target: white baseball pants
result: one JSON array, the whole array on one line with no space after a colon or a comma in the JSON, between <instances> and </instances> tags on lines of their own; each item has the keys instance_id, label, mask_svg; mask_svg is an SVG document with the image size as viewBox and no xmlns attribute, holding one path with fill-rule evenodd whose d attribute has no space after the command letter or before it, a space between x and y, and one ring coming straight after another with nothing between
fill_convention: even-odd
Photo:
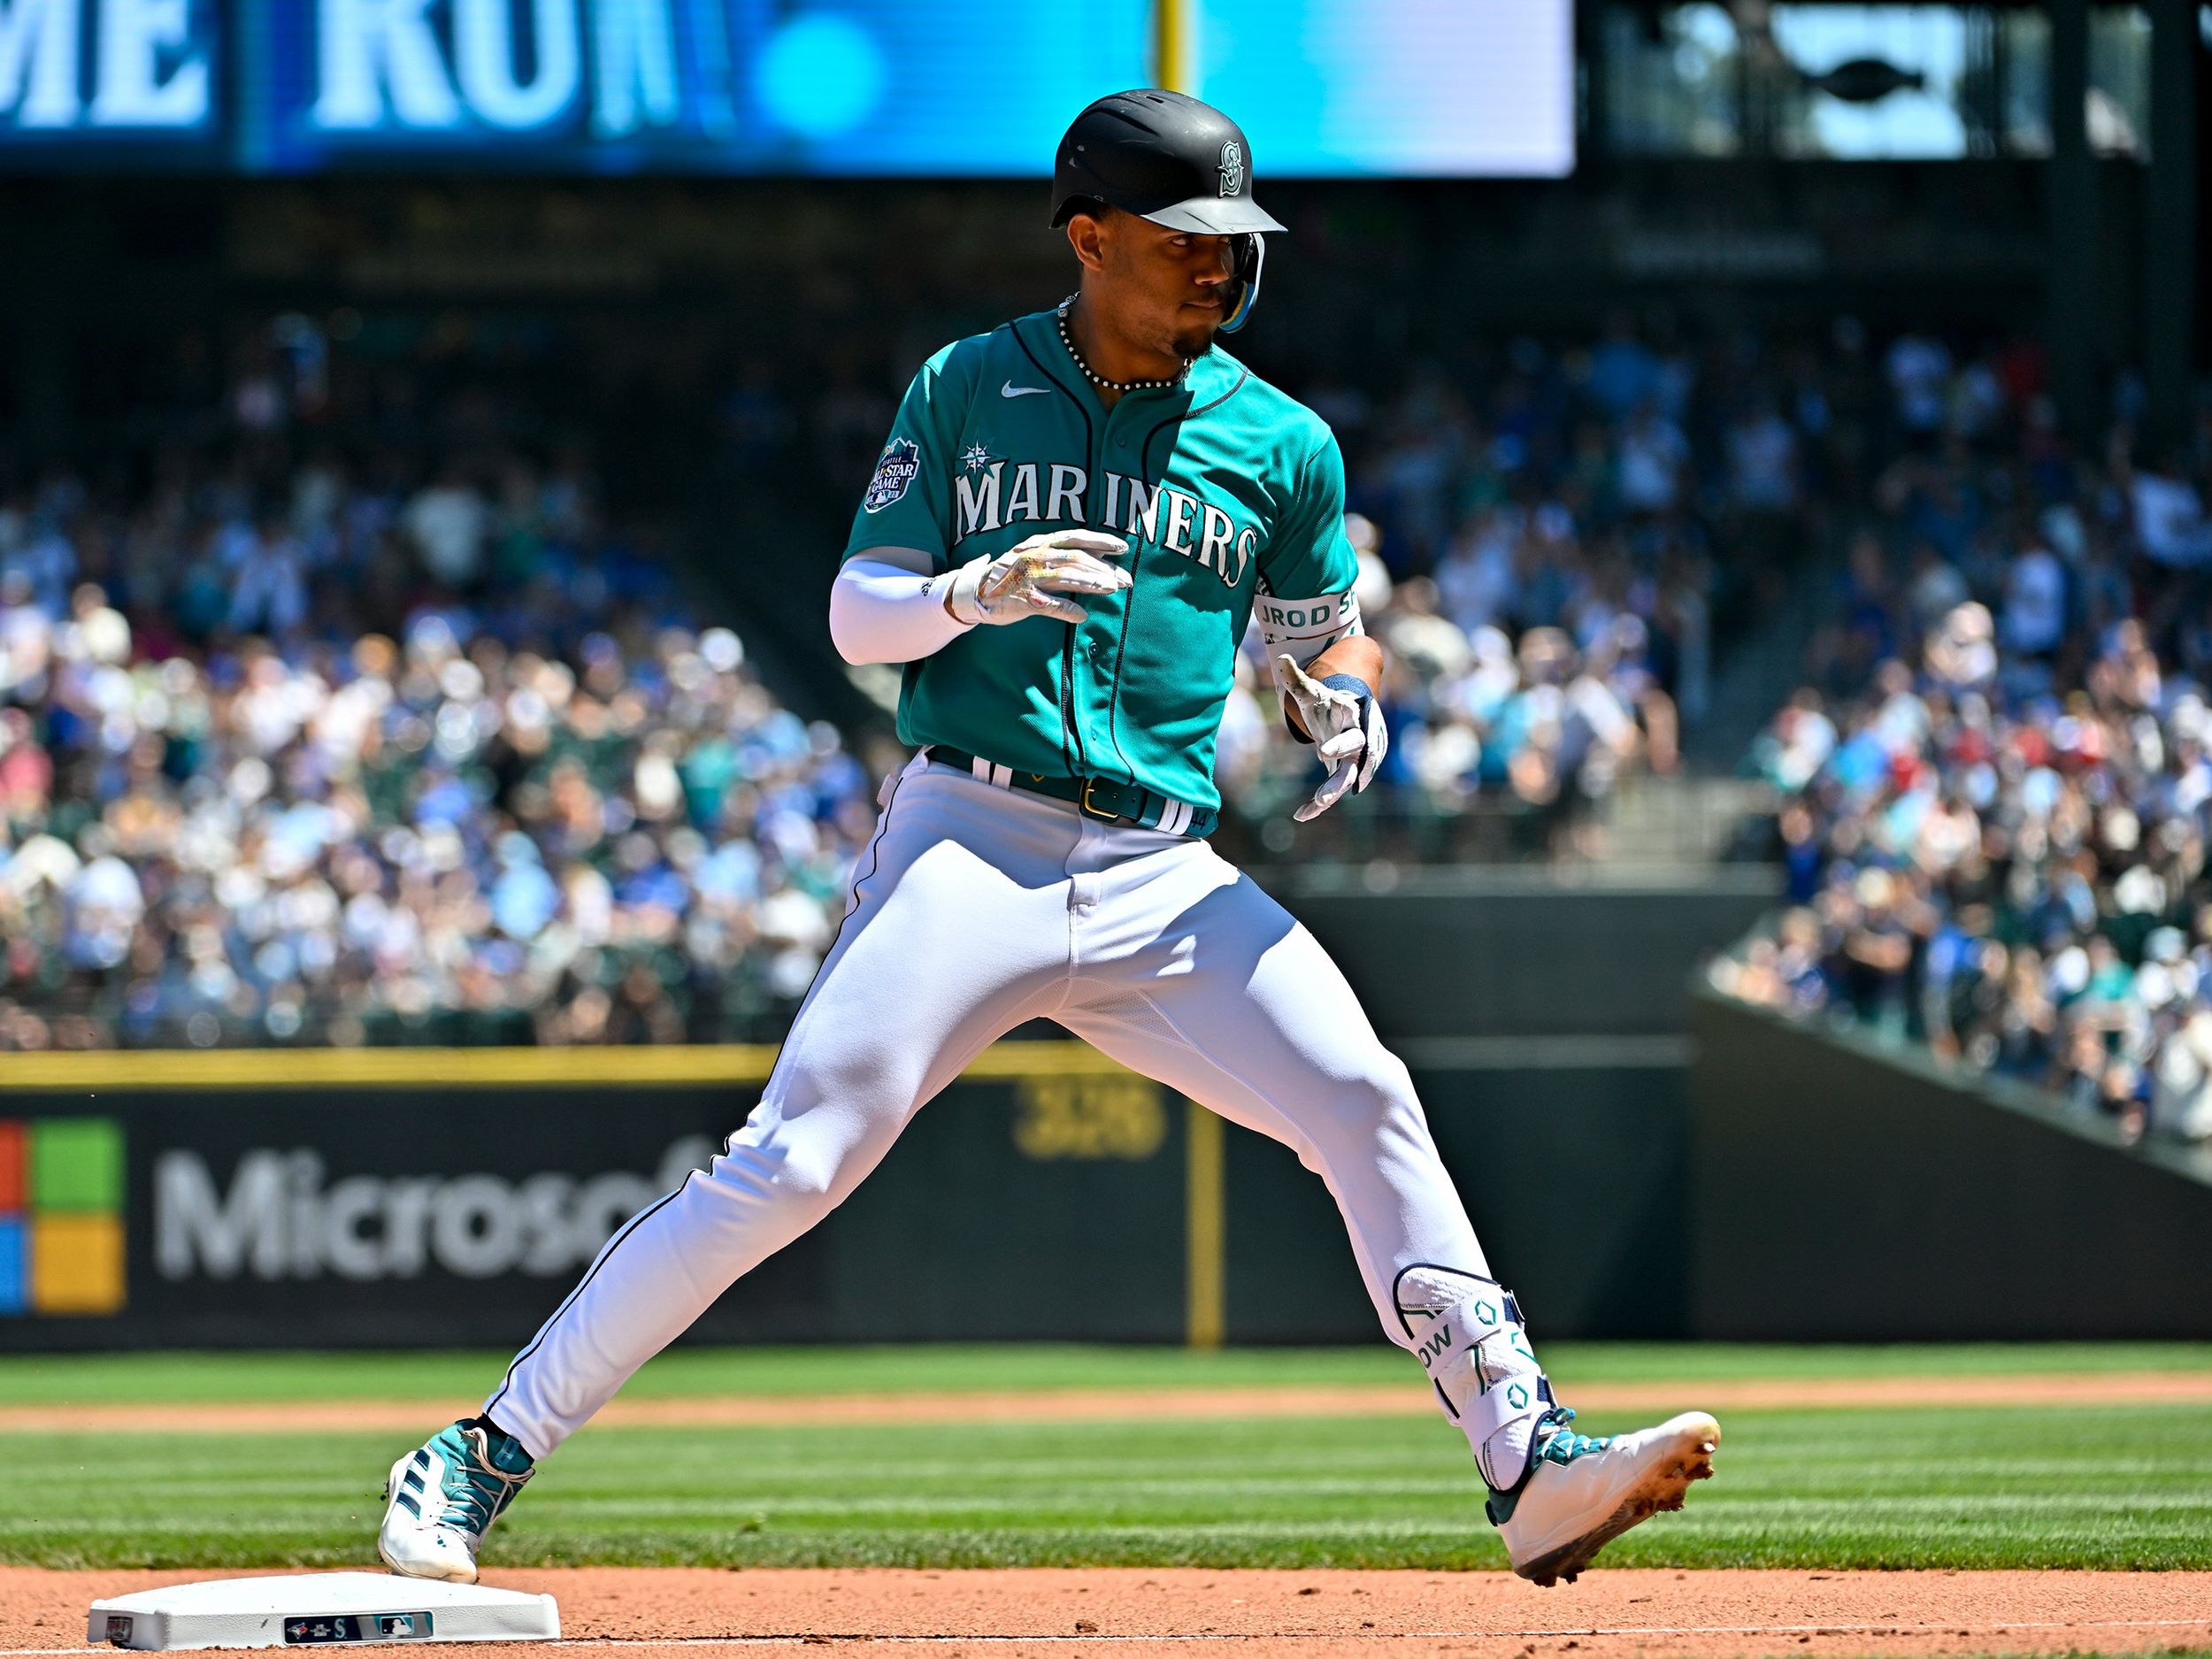
<instances>
[{"instance_id":1,"label":"white baseball pants","mask_svg":"<svg viewBox=\"0 0 2212 1659\"><path fill-rule=\"evenodd\" d=\"M872 1170L914 1114L1000 1035L1037 1016L1056 1021L1115 1059L1233 1121L1289 1145L1333 1194L1386 1336L1409 1346L1392 1290L1400 1271L1424 1263L1488 1277L1485 1257L1438 1154L1404 1064L1383 1047L1342 974L1307 930L1202 841L1088 820L1067 804L995 786L918 757L890 785L874 837L858 861L849 915L790 1031L761 1101L713 1164L625 1225L512 1365L484 1410L541 1459L584 1424L644 1362L690 1325L735 1279L820 1221Z\"/></svg>"}]
</instances>

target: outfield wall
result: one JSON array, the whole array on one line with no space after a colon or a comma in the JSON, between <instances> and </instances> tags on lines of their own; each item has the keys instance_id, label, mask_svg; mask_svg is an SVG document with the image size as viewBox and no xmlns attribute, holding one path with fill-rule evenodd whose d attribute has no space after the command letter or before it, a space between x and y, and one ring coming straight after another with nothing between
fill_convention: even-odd
<instances>
[{"instance_id":1,"label":"outfield wall","mask_svg":"<svg viewBox=\"0 0 2212 1659\"><path fill-rule=\"evenodd\" d=\"M1690 1326L1701 1337L1795 1340L2145 1338L2212 1338L2212 1154L2152 1142L2131 1149L2102 1122L2060 1115L2047 1094L1941 1067L1924 1050L1884 1046L1863 1033L1813 1028L1704 991L1694 999L1692 1189L1688 1263Z\"/></svg>"},{"instance_id":2,"label":"outfield wall","mask_svg":"<svg viewBox=\"0 0 2212 1659\"><path fill-rule=\"evenodd\" d=\"M1678 1037L1401 1039L1438 1139L1499 1273L1522 1294L1538 1334L1786 1340L2212 1336L2212 1170L2177 1151L2134 1150L1911 1056L1709 997L1695 1003L1696 1064ZM773 1051L748 1048L608 1051L493 1050L12 1056L0 1093L0 1348L214 1345L340 1347L511 1345L525 1340L616 1225L707 1158L761 1092ZM882 1167L825 1224L738 1285L701 1324L703 1340L765 1341L1041 1339L1212 1342L1371 1340L1375 1324L1326 1191L1282 1147L1233 1127L1071 1041L1001 1044L918 1118Z\"/></svg>"},{"instance_id":3,"label":"outfield wall","mask_svg":"<svg viewBox=\"0 0 2212 1659\"><path fill-rule=\"evenodd\" d=\"M24 1148L27 1292L0 1317L0 1349L148 1346L381 1347L519 1344L620 1223L706 1161L761 1092L771 1051L733 1049L189 1054L134 1061L124 1082L91 1056L12 1060L0 1131ZM700 1324L703 1340L767 1341L1041 1339L1212 1342L1371 1340L1375 1323L1327 1193L1283 1148L1229 1125L1073 1042L1002 1044L918 1117L889 1158L830 1220L741 1282ZM1684 1303L1678 1202L1686 1141L1678 1044L1618 1043L1574 1062L1479 1042L1425 1062L1418 1072L1446 1156L1546 1330L1660 1334L1678 1326ZM1553 1134L1582 1145L1640 1148L1568 1171Z\"/></svg>"},{"instance_id":4,"label":"outfield wall","mask_svg":"<svg viewBox=\"0 0 2212 1659\"><path fill-rule=\"evenodd\" d=\"M0 1056L0 1348L205 1344L388 1346L520 1342L557 1301L613 1227L713 1152L759 1097L774 1051L767 1047L621 1050L387 1050ZM1739 933L1772 898L1767 872L1286 870L1259 872L1342 963L1379 1031L1408 1061L1496 1270L1520 1292L1540 1333L1667 1336L1686 1318L1687 1115L1681 987L1699 955ZM1371 1340L1376 1324L1326 1190L1281 1147L1219 1122L1073 1042L1002 1044L918 1117L888 1159L829 1221L739 1285L701 1324L703 1338L739 1340L1047 1338L1208 1342Z\"/></svg>"},{"instance_id":5,"label":"outfield wall","mask_svg":"<svg viewBox=\"0 0 2212 1659\"><path fill-rule=\"evenodd\" d=\"M1386 1038L1678 1036L1686 1030L1686 986L1708 956L1738 939L1779 900L1779 878L1764 865L1643 869L1632 866L1379 868L1317 865L1255 869L1251 873L1308 926L1340 964Z\"/></svg>"}]
</instances>

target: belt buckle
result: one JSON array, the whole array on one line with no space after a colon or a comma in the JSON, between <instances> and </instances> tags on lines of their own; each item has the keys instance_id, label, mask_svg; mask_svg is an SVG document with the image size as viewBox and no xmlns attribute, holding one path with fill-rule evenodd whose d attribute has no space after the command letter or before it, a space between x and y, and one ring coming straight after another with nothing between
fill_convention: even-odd
<instances>
[{"instance_id":1,"label":"belt buckle","mask_svg":"<svg viewBox=\"0 0 2212 1659\"><path fill-rule=\"evenodd\" d=\"M1096 787L1099 780L1095 779L1087 779L1079 799L1079 809L1084 815L1099 820L1111 822L1120 815L1096 808L1091 801L1092 791Z\"/></svg>"}]
</instances>

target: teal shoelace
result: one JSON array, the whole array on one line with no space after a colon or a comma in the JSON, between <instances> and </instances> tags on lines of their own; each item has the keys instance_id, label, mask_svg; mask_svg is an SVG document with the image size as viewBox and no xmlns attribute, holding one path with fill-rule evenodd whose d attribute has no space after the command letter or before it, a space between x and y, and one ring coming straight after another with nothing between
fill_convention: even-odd
<instances>
[{"instance_id":1,"label":"teal shoelace","mask_svg":"<svg viewBox=\"0 0 2212 1659\"><path fill-rule=\"evenodd\" d=\"M503 1436L496 1446L486 1436L485 1448L489 1461L478 1458L471 1435L457 1428L447 1431L447 1475L442 1494L449 1507L458 1509L468 1530L481 1537L534 1471L531 1462L518 1443ZM519 1469L501 1468L501 1463L519 1463Z\"/></svg>"},{"instance_id":2,"label":"teal shoelace","mask_svg":"<svg viewBox=\"0 0 2212 1659\"><path fill-rule=\"evenodd\" d=\"M1613 1437L1594 1437L1575 1433L1569 1425L1576 1415L1571 1408L1553 1408L1539 1423L1528 1471L1532 1474L1536 1464L1546 1460L1563 1466L1583 1455L1602 1450ZM1494 1525L1502 1525L1513 1515L1526 1481L1509 1492L1491 1491L1486 1503L1486 1511Z\"/></svg>"},{"instance_id":3,"label":"teal shoelace","mask_svg":"<svg viewBox=\"0 0 2212 1659\"><path fill-rule=\"evenodd\" d=\"M1539 1430L1540 1442L1532 1461L1548 1461L1563 1465L1582 1455L1604 1449L1612 1437L1593 1437L1576 1433L1569 1425L1577 1415L1571 1408L1558 1408L1547 1415Z\"/></svg>"}]
</instances>

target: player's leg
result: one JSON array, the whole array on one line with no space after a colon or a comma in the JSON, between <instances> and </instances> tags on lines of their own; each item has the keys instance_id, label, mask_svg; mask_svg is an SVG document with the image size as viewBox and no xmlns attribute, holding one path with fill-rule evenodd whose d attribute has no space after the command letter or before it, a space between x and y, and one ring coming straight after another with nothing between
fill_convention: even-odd
<instances>
[{"instance_id":1,"label":"player's leg","mask_svg":"<svg viewBox=\"0 0 2212 1659\"><path fill-rule=\"evenodd\" d=\"M1494 1279L1432 1139L1406 1067L1383 1047L1349 986L1319 943L1266 894L1207 849L1194 847L1128 861L1110 874L1099 911L1113 919L1083 957L1077 995L1056 1018L1106 1052L1238 1123L1286 1143L1326 1183L1345 1219L1356 1261L1387 1337L1419 1356L1448 1414L1470 1440L1517 1571L1543 1583L1577 1572L1602 1543L1658 1507L1678 1507L1687 1482L1707 1472L1718 1426L1701 1413L1608 1443L1574 1434L1535 1358L1514 1301Z\"/></svg>"},{"instance_id":2,"label":"player's leg","mask_svg":"<svg viewBox=\"0 0 2212 1659\"><path fill-rule=\"evenodd\" d=\"M574 1289L515 1360L476 1420L453 1425L394 1468L381 1551L397 1570L429 1577L473 1578L475 1544L533 1466L589 1418L644 1362L685 1330L735 1279L821 1220L872 1170L913 1114L995 1038L1064 995L1067 942L1066 858L1076 835L1068 814L938 768L912 768L901 777L856 872L854 897L843 926L795 1019L760 1102L711 1164L632 1219L611 1239Z\"/></svg>"},{"instance_id":3,"label":"player's leg","mask_svg":"<svg viewBox=\"0 0 2212 1659\"><path fill-rule=\"evenodd\" d=\"M1188 842L1106 871L1094 925L1068 1004L1053 1017L1105 1052L1238 1123L1285 1143L1325 1182L1342 1213L1358 1269L1386 1334L1411 1349L1396 1307L1400 1275L1427 1263L1485 1277L1488 1266L1456 1189L1444 1169L1405 1065L1381 1044L1352 990L1318 942L1259 887L1202 843Z\"/></svg>"}]
</instances>

